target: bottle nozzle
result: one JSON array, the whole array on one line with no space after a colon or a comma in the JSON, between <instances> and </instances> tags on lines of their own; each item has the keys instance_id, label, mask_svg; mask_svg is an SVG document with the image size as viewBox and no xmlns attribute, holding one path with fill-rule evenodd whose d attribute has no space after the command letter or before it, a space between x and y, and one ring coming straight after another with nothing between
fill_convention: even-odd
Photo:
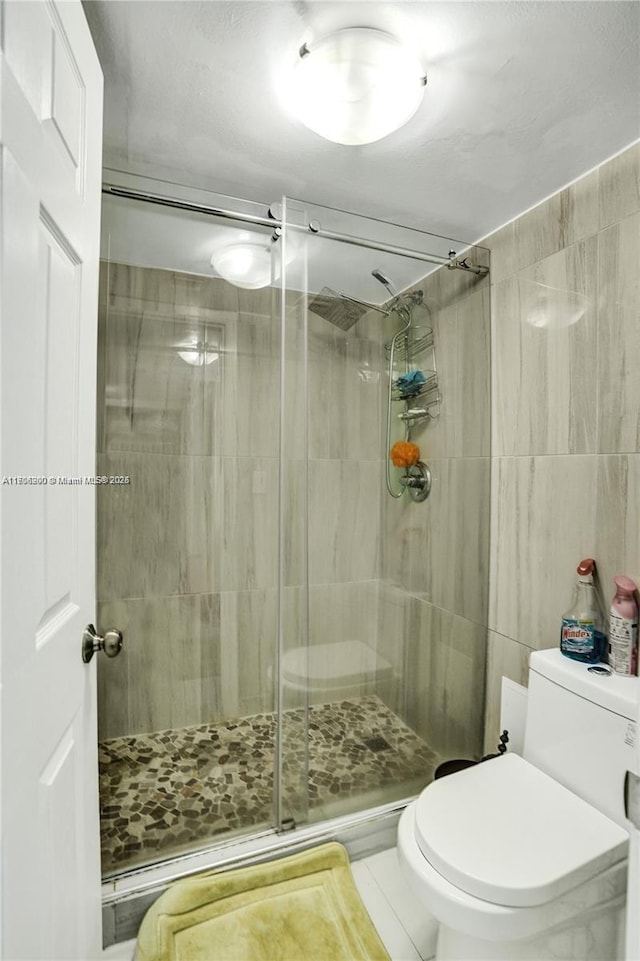
<instances>
[{"instance_id":1,"label":"bottle nozzle","mask_svg":"<svg viewBox=\"0 0 640 961\"><path fill-rule=\"evenodd\" d=\"M578 575L583 576L593 575L595 567L595 560L592 558L587 558L580 561L577 570Z\"/></svg>"},{"instance_id":2,"label":"bottle nozzle","mask_svg":"<svg viewBox=\"0 0 640 961\"><path fill-rule=\"evenodd\" d=\"M614 582L618 591L623 594L632 596L638 589L636 583L625 575L616 575L614 578Z\"/></svg>"}]
</instances>

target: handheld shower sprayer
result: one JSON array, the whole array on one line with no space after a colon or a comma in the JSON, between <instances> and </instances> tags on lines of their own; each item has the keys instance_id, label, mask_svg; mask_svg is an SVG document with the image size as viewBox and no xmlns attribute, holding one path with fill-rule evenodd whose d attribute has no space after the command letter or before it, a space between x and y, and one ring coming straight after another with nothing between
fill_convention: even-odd
<instances>
[{"instance_id":1,"label":"handheld shower sprayer","mask_svg":"<svg viewBox=\"0 0 640 961\"><path fill-rule=\"evenodd\" d=\"M391 297L397 297L397 291L394 287L391 281L381 270L376 268L371 271L372 276L386 288Z\"/></svg>"},{"instance_id":2,"label":"handheld shower sprayer","mask_svg":"<svg viewBox=\"0 0 640 961\"><path fill-rule=\"evenodd\" d=\"M374 278L384 286L392 299L389 305L389 310L396 310L400 316L405 316L406 321L406 309L423 303L423 290L415 290L408 293L400 294L388 276L383 273L380 269L376 268L370 272Z\"/></svg>"}]
</instances>

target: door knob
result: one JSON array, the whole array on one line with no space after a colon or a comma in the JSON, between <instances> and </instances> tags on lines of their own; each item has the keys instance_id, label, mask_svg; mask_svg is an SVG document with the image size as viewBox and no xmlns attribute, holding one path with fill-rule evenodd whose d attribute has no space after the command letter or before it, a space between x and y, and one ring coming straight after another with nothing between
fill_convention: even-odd
<instances>
[{"instance_id":1,"label":"door knob","mask_svg":"<svg viewBox=\"0 0 640 961\"><path fill-rule=\"evenodd\" d=\"M84 630L82 638L82 661L89 664L95 652L103 651L107 657L112 658L118 655L122 649L123 645L123 637L120 631L113 629L107 630L104 635L99 635L93 625L89 624Z\"/></svg>"}]
</instances>

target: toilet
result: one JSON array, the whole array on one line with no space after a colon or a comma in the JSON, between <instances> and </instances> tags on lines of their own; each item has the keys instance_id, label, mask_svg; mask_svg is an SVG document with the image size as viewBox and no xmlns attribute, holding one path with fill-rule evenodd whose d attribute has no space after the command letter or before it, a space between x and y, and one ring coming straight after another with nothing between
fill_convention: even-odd
<instances>
[{"instance_id":1,"label":"toilet","mask_svg":"<svg viewBox=\"0 0 640 961\"><path fill-rule=\"evenodd\" d=\"M284 686L290 690L308 693L310 703L323 703L350 697L357 697L376 692L386 692L393 682L393 667L388 661L359 639L350 639L336 642L295 647L285 652L282 661L282 677Z\"/></svg>"},{"instance_id":2,"label":"toilet","mask_svg":"<svg viewBox=\"0 0 640 961\"><path fill-rule=\"evenodd\" d=\"M523 756L510 752L432 782L403 812L398 828L398 853L402 869L413 890L437 922L436 961L545 961L558 958L580 961L615 961L623 958L628 837L624 806L625 772L634 767L635 719L638 679L602 674L553 650L532 653Z\"/></svg>"}]
</instances>

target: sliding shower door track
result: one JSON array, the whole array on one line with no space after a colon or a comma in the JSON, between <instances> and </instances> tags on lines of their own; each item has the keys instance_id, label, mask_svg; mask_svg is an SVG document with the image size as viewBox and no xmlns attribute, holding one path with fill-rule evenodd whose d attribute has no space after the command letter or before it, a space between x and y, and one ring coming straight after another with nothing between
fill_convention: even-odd
<instances>
[{"instance_id":1,"label":"sliding shower door track","mask_svg":"<svg viewBox=\"0 0 640 961\"><path fill-rule=\"evenodd\" d=\"M296 828L282 833L270 830L219 842L208 847L146 866L112 875L104 880L102 890L104 947L136 937L141 920L149 907L172 882L196 873L213 870L222 871L264 862L295 853L331 840L338 841L346 847L351 860L357 860L395 846L398 820L403 810L414 798L410 797L351 815L347 815Z\"/></svg>"}]
</instances>

